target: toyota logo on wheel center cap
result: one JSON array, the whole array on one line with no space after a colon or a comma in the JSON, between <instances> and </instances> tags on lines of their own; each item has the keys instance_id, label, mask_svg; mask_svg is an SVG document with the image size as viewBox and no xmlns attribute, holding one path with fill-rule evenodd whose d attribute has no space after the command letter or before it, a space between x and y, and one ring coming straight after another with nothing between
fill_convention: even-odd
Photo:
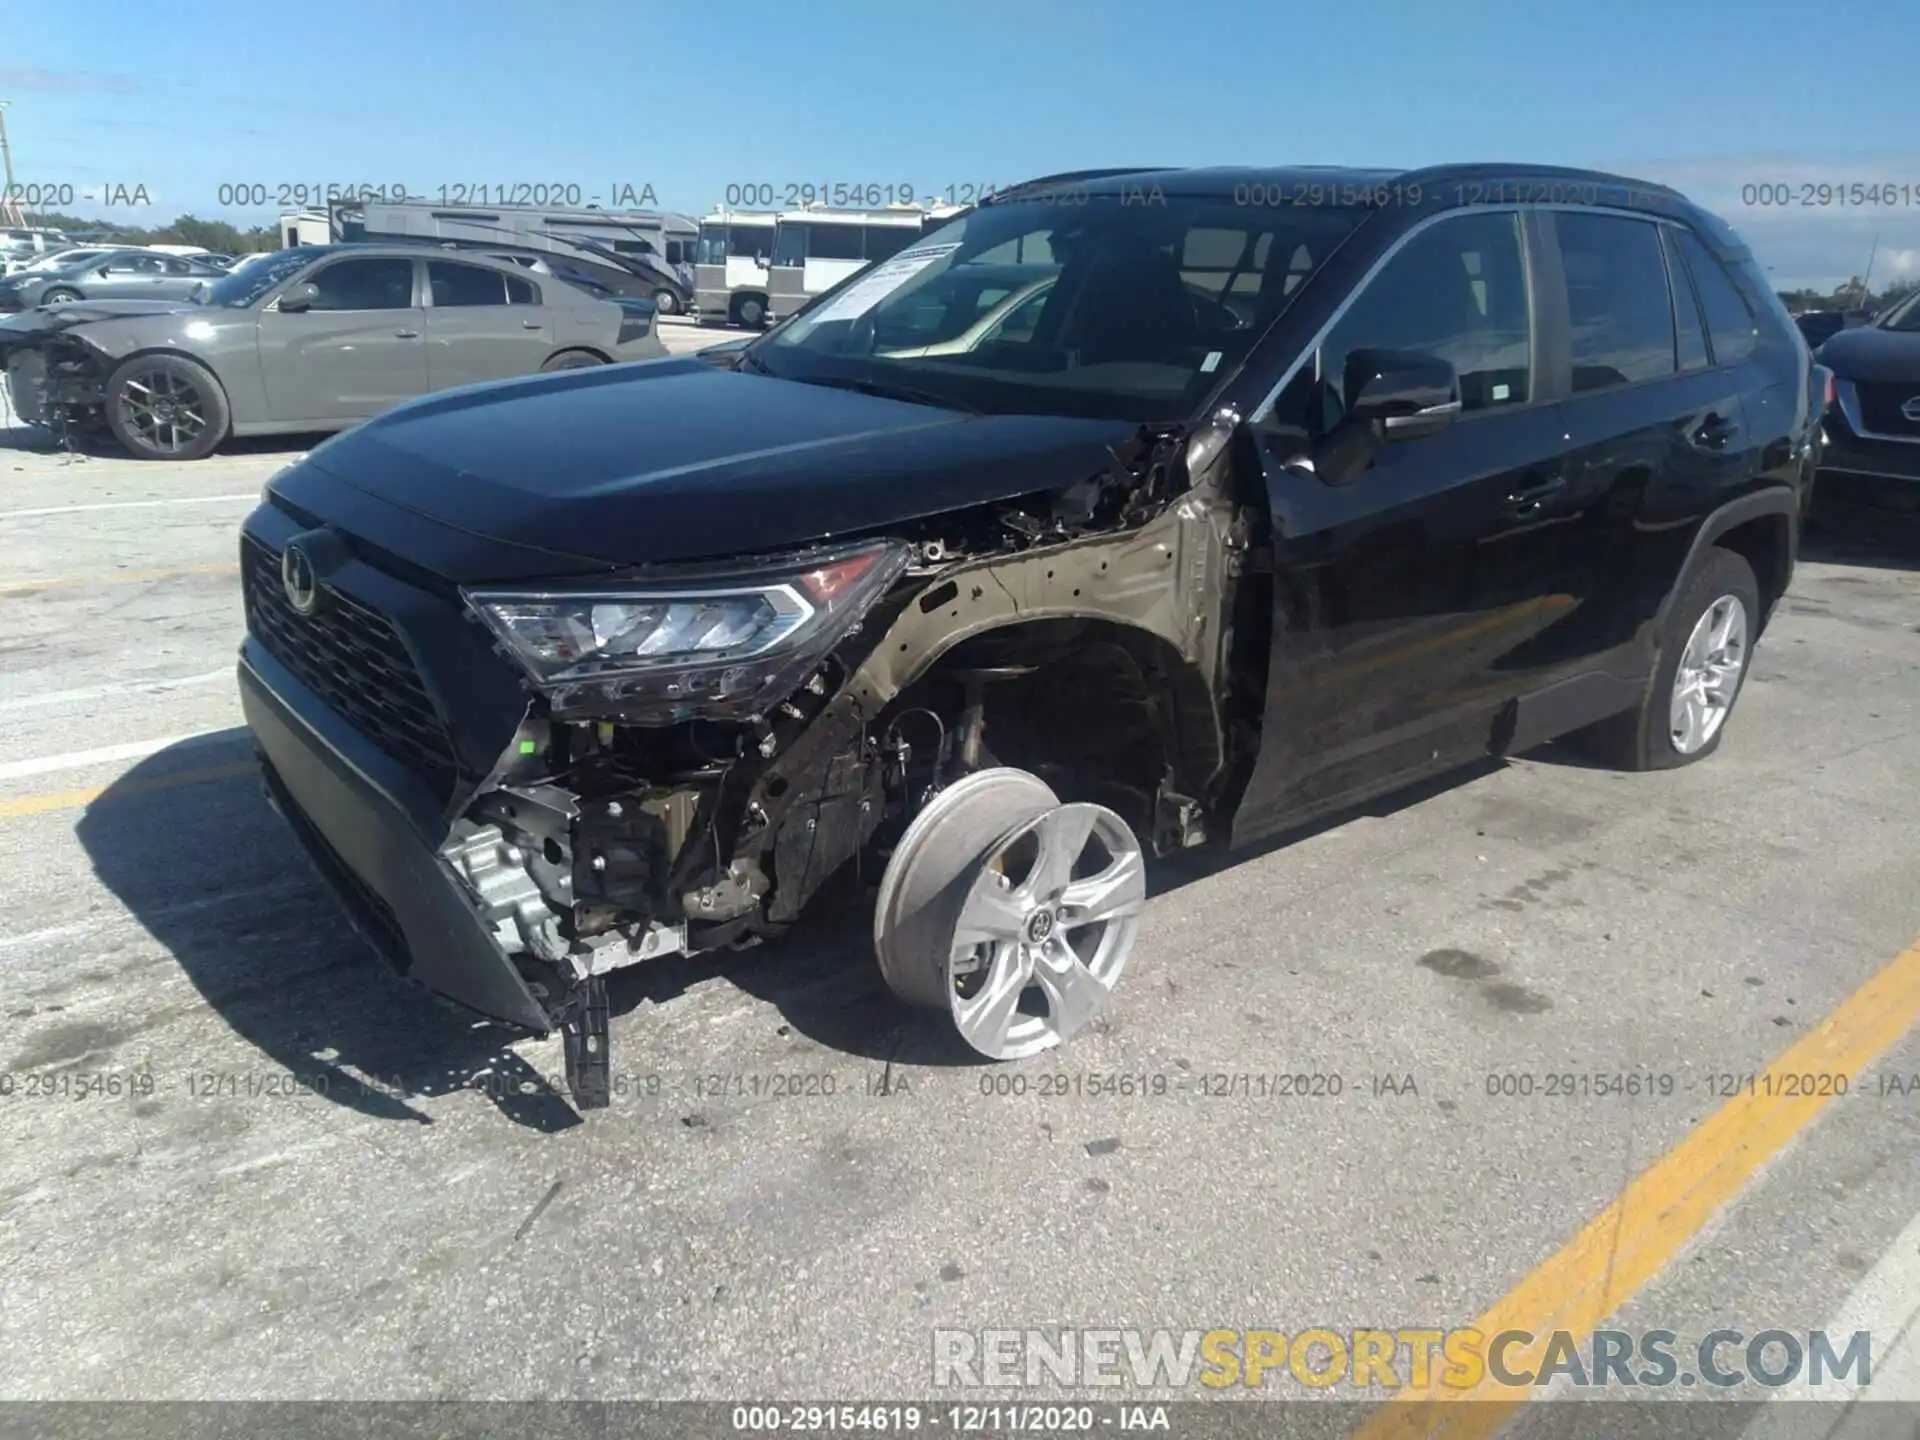
<instances>
[{"instance_id":1,"label":"toyota logo on wheel center cap","mask_svg":"<svg viewBox=\"0 0 1920 1440\"><path fill-rule=\"evenodd\" d=\"M1041 944L1048 940L1054 931L1055 919L1053 912L1047 909L1041 909L1029 917L1025 927L1027 941L1032 944Z\"/></svg>"},{"instance_id":2,"label":"toyota logo on wheel center cap","mask_svg":"<svg viewBox=\"0 0 1920 1440\"><path fill-rule=\"evenodd\" d=\"M318 605L318 584L314 566L309 556L296 544L289 544L281 555L281 577L287 600L296 613L304 617L312 615Z\"/></svg>"}]
</instances>

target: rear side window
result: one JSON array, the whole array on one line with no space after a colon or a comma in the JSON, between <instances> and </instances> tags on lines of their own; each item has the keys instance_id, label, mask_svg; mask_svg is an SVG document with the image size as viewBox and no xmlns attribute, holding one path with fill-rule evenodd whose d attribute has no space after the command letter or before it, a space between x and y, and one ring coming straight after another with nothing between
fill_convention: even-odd
<instances>
[{"instance_id":1,"label":"rear side window","mask_svg":"<svg viewBox=\"0 0 1920 1440\"><path fill-rule=\"evenodd\" d=\"M536 305L540 302L538 290L533 284L516 276L505 276L508 303L518 305Z\"/></svg>"},{"instance_id":2,"label":"rear side window","mask_svg":"<svg viewBox=\"0 0 1920 1440\"><path fill-rule=\"evenodd\" d=\"M1756 321L1745 300L1719 260L1691 232L1679 232L1679 246L1685 257L1701 299L1712 344L1714 362L1719 365L1738 363L1754 352L1757 336Z\"/></svg>"},{"instance_id":3,"label":"rear side window","mask_svg":"<svg viewBox=\"0 0 1920 1440\"><path fill-rule=\"evenodd\" d=\"M1577 394L1659 378L1676 372L1674 319L1658 231L1652 223L1623 217L1562 211L1554 216L1566 281L1572 350L1572 390Z\"/></svg>"},{"instance_id":4,"label":"rear side window","mask_svg":"<svg viewBox=\"0 0 1920 1440\"><path fill-rule=\"evenodd\" d=\"M1670 228L1663 228L1675 317L1676 351L1680 370L1684 372L1707 367L1710 361L1697 295L1686 266L1677 248L1678 233Z\"/></svg>"}]
</instances>

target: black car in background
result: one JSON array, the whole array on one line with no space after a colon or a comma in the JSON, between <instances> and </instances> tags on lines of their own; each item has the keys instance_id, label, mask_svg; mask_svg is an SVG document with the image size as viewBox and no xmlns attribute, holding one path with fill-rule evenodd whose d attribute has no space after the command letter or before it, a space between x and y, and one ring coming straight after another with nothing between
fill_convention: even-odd
<instances>
[{"instance_id":1,"label":"black car in background","mask_svg":"<svg viewBox=\"0 0 1920 1440\"><path fill-rule=\"evenodd\" d=\"M1818 472L1819 504L1920 516L1920 294L1918 290L1871 324L1842 331L1819 348L1818 360L1834 373L1833 398L1824 420L1825 444Z\"/></svg>"},{"instance_id":2,"label":"black car in background","mask_svg":"<svg viewBox=\"0 0 1920 1440\"><path fill-rule=\"evenodd\" d=\"M872 932L881 975L902 1001L940 1011L978 1054L1018 1060L1081 1034L1110 998L1139 931L1146 858L1202 845L1240 847L1457 766L1567 736L1604 762L1636 771L1683 766L1713 753L1794 561L1819 412L1809 351L1734 232L1669 189L1586 171L1461 165L1421 171L1119 170L1056 176L992 197L753 341L697 356L500 383L412 402L317 447L273 479L239 541L248 626L238 681L269 795L372 945L403 975L484 1014L564 1039L570 1085L583 1108L609 1103L609 973L673 953L711 952L776 936L818 905L835 875L879 877ZM1015 293L1020 323L978 327Z\"/></svg>"},{"instance_id":3,"label":"black car in background","mask_svg":"<svg viewBox=\"0 0 1920 1440\"><path fill-rule=\"evenodd\" d=\"M1793 318L1810 348L1816 349L1834 335L1854 326L1867 323L1870 317L1867 311L1858 309L1841 311L1829 310L1806 311Z\"/></svg>"}]
</instances>

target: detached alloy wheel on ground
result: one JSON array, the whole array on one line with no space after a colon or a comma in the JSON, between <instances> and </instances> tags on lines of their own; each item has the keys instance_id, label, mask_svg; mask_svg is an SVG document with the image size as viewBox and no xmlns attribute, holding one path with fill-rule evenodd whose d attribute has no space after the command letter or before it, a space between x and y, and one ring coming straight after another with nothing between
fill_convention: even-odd
<instances>
[{"instance_id":1,"label":"detached alloy wheel on ground","mask_svg":"<svg viewBox=\"0 0 1920 1440\"><path fill-rule=\"evenodd\" d=\"M106 420L116 440L136 458L159 460L196 460L210 454L226 436L231 416L224 392L216 377L201 364L177 354L133 356L116 368L106 383Z\"/></svg>"},{"instance_id":2,"label":"detached alloy wheel on ground","mask_svg":"<svg viewBox=\"0 0 1920 1440\"><path fill-rule=\"evenodd\" d=\"M884 873L875 916L875 943L883 974L895 995L919 1007L946 1010L963 1040L979 1054L994 1060L1022 1059L1062 1044L1083 1031L1110 999L1134 944L1145 895L1145 863L1139 842L1121 816L1097 804L1058 804L1046 784L1023 771L996 767L967 776L934 798L909 827Z\"/></svg>"},{"instance_id":3,"label":"detached alloy wheel on ground","mask_svg":"<svg viewBox=\"0 0 1920 1440\"><path fill-rule=\"evenodd\" d=\"M1693 573L1685 579L1662 628L1660 658L1642 704L1569 737L1575 744L1606 764L1633 771L1674 768L1706 758L1717 749L1747 672L1761 615L1758 585L1748 561L1731 551L1713 547Z\"/></svg>"}]
</instances>

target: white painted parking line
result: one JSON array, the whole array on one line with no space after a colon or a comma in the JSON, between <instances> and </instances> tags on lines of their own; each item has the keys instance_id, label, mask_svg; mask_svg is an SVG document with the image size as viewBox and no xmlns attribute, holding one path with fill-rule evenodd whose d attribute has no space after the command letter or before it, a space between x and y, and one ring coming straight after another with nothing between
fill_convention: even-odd
<instances>
[{"instance_id":1,"label":"white painted parking line","mask_svg":"<svg viewBox=\"0 0 1920 1440\"><path fill-rule=\"evenodd\" d=\"M168 737L17 761L0 763L0 782L59 771L145 758L176 746L202 744L224 736L226 732L221 731Z\"/></svg>"},{"instance_id":2,"label":"white painted parking line","mask_svg":"<svg viewBox=\"0 0 1920 1440\"><path fill-rule=\"evenodd\" d=\"M0 521L24 518L142 508L161 508L179 505L237 503L242 501L258 502L259 490L241 494L176 497L133 501L103 502L0 512Z\"/></svg>"},{"instance_id":3,"label":"white painted parking line","mask_svg":"<svg viewBox=\"0 0 1920 1440\"><path fill-rule=\"evenodd\" d=\"M1743 1433L1742 1440L1859 1440L1889 1432L1885 1425L1904 1414L1896 1433L1906 1437L1914 1434L1911 1411L1890 1412L1880 1408L1884 1401L1920 1401L1920 1285L1920 1216L1915 1217L1863 1278L1824 1329L1836 1354L1844 1355L1849 1338L1860 1330L1872 1335L1870 1384L1862 1386L1856 1369L1840 1383L1830 1374L1820 1386L1811 1385L1806 1368L1794 1381L1772 1392L1770 1402L1819 1400L1833 1404L1830 1422L1813 1429L1805 1405L1767 1404Z\"/></svg>"},{"instance_id":4,"label":"white painted parking line","mask_svg":"<svg viewBox=\"0 0 1920 1440\"><path fill-rule=\"evenodd\" d=\"M93 687L26 695L0 701L0 713L84 703L116 696L150 695L231 680L235 670L231 666L190 676L137 681L129 681Z\"/></svg>"}]
</instances>

